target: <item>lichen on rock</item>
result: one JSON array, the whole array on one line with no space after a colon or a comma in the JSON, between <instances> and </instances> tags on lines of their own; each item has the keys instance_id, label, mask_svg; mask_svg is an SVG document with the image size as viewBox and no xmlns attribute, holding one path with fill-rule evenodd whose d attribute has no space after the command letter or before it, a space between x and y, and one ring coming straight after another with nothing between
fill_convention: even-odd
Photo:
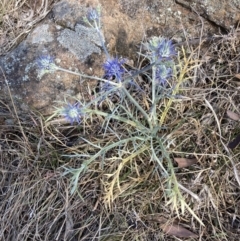
<instances>
[{"instance_id":1,"label":"lichen on rock","mask_svg":"<svg viewBox=\"0 0 240 241\"><path fill-rule=\"evenodd\" d=\"M101 42L99 36L96 30L92 28L89 28L79 24L77 24L75 28L75 32L69 29L65 29L62 31L57 39L62 46L70 50L71 53L75 55L78 59L82 61L84 60L93 53L96 53L101 54L101 48L100 50Z\"/></svg>"}]
</instances>

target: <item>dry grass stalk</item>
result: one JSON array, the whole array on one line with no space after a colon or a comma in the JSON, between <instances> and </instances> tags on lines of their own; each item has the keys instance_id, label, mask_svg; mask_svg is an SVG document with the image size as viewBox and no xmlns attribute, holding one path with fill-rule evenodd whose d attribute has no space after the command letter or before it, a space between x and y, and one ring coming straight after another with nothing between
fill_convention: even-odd
<instances>
[{"instance_id":1,"label":"dry grass stalk","mask_svg":"<svg viewBox=\"0 0 240 241\"><path fill-rule=\"evenodd\" d=\"M0 3L0 55L4 55L11 49L22 41L37 23L41 21L48 13L51 9L52 4L57 1L53 0L45 0L41 1L35 0L24 0L20 1L14 0L1 0Z\"/></svg>"}]
</instances>

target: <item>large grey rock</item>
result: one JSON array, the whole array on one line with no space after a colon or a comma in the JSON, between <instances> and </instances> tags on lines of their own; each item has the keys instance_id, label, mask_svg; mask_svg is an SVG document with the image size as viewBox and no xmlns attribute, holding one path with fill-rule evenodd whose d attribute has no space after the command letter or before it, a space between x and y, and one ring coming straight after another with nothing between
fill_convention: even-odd
<instances>
[{"instance_id":1,"label":"large grey rock","mask_svg":"<svg viewBox=\"0 0 240 241\"><path fill-rule=\"evenodd\" d=\"M240 20L240 1L238 0L176 0L176 2L182 4L182 5L192 9L197 12L204 17L208 19L218 25L228 30L237 25Z\"/></svg>"},{"instance_id":2,"label":"large grey rock","mask_svg":"<svg viewBox=\"0 0 240 241\"><path fill-rule=\"evenodd\" d=\"M41 57L51 56L55 63L61 67L73 71L78 71L90 75L98 75L101 71L101 65L99 61L103 61L101 54L100 41L96 31L79 23L74 24L72 29L58 24L53 19L48 18L36 27L18 47L5 56L0 58L0 65L4 71L7 81L13 95L14 99L17 99L19 103L23 102L36 108L41 109L46 113L50 113L53 109L54 101L58 101L63 100L65 96L73 96L79 93L81 88L80 77L59 71L45 74L39 74L42 72L38 62ZM4 81L2 77L0 85L2 91L6 93L7 89ZM79 12L79 19L85 15L87 7L85 11ZM71 12L71 6L64 10ZM92 58L95 54L97 56L96 61ZM57 10L60 5L56 5ZM85 9L82 5L80 9Z\"/></svg>"},{"instance_id":3,"label":"large grey rock","mask_svg":"<svg viewBox=\"0 0 240 241\"><path fill-rule=\"evenodd\" d=\"M79 60L84 60L93 53L96 53L101 54L101 42L99 38L99 35L97 34L95 29L83 26L84 25L77 24L74 30L76 31L73 31L69 29L64 29L61 33L57 39L62 46L70 50L72 54L76 56Z\"/></svg>"}]
</instances>

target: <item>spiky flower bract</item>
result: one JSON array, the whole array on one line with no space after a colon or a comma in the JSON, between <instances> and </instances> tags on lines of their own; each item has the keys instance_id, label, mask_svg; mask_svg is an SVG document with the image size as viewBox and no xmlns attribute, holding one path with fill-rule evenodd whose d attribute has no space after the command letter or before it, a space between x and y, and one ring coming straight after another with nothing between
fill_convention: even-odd
<instances>
[{"instance_id":1,"label":"spiky flower bract","mask_svg":"<svg viewBox=\"0 0 240 241\"><path fill-rule=\"evenodd\" d=\"M67 106L62 108L60 112L61 115L65 117L67 121L69 121L72 125L75 122L80 123L81 121L81 116L83 115L83 111L81 107L80 108L80 103L71 104L69 103L68 102Z\"/></svg>"},{"instance_id":2,"label":"spiky flower bract","mask_svg":"<svg viewBox=\"0 0 240 241\"><path fill-rule=\"evenodd\" d=\"M158 65L156 69L156 79L157 83L163 86L166 84L167 79L171 77L172 75L172 70L171 68L166 66L167 65Z\"/></svg>"},{"instance_id":3,"label":"spiky flower bract","mask_svg":"<svg viewBox=\"0 0 240 241\"><path fill-rule=\"evenodd\" d=\"M103 65L104 70L105 74L105 77L110 80L111 78L111 80L115 79L119 82L121 82L123 75L125 72L125 70L122 65L127 61L123 59L114 58L110 58L112 59L107 59L107 60Z\"/></svg>"},{"instance_id":4,"label":"spiky flower bract","mask_svg":"<svg viewBox=\"0 0 240 241\"><path fill-rule=\"evenodd\" d=\"M37 61L37 62L39 69L39 77L42 77L44 74L53 72L58 69L57 65L54 62L53 58L51 56L47 55L45 56L41 56Z\"/></svg>"},{"instance_id":5,"label":"spiky flower bract","mask_svg":"<svg viewBox=\"0 0 240 241\"><path fill-rule=\"evenodd\" d=\"M176 52L173 44L172 41L162 37L154 37L149 41L148 46L149 52L148 54L152 62L157 62L166 60L170 60L173 56L176 56Z\"/></svg>"}]
</instances>

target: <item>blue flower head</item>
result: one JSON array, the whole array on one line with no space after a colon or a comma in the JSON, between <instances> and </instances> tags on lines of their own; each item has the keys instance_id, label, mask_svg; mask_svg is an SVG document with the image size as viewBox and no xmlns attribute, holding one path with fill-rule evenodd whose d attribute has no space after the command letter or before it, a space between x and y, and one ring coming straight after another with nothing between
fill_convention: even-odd
<instances>
[{"instance_id":1,"label":"blue flower head","mask_svg":"<svg viewBox=\"0 0 240 241\"><path fill-rule=\"evenodd\" d=\"M167 65L158 65L156 71L156 80L158 83L159 84L163 86L166 84L167 79L171 77L172 75L172 70L171 68L166 66Z\"/></svg>"},{"instance_id":2,"label":"blue flower head","mask_svg":"<svg viewBox=\"0 0 240 241\"><path fill-rule=\"evenodd\" d=\"M80 108L80 103L77 103L73 104L69 104L65 107L61 109L60 114L65 117L67 121L69 121L72 125L75 122L80 123L81 119L82 114L83 116L83 111L81 107Z\"/></svg>"},{"instance_id":3,"label":"blue flower head","mask_svg":"<svg viewBox=\"0 0 240 241\"><path fill-rule=\"evenodd\" d=\"M176 52L173 44L172 41L161 37L153 37L149 42L148 46L150 51L149 55L151 59L152 57L153 59L153 61L169 60L172 58L170 57L176 56L177 53Z\"/></svg>"},{"instance_id":4,"label":"blue flower head","mask_svg":"<svg viewBox=\"0 0 240 241\"><path fill-rule=\"evenodd\" d=\"M45 74L47 73L54 72L58 68L56 64L54 62L53 58L51 56L47 55L48 56L41 56L37 61L37 62L39 69L39 77L41 77Z\"/></svg>"},{"instance_id":5,"label":"blue flower head","mask_svg":"<svg viewBox=\"0 0 240 241\"><path fill-rule=\"evenodd\" d=\"M101 13L100 8L99 6L97 9L93 8L90 8L87 13L87 20L90 22L94 22L94 21L98 22L100 19L100 11Z\"/></svg>"},{"instance_id":6,"label":"blue flower head","mask_svg":"<svg viewBox=\"0 0 240 241\"><path fill-rule=\"evenodd\" d=\"M122 65L127 61L123 59L113 58L112 59L108 59L103 65L104 71L105 73L105 77L110 80L111 79L117 79L118 82L120 82L124 73L125 73L125 70Z\"/></svg>"}]
</instances>

